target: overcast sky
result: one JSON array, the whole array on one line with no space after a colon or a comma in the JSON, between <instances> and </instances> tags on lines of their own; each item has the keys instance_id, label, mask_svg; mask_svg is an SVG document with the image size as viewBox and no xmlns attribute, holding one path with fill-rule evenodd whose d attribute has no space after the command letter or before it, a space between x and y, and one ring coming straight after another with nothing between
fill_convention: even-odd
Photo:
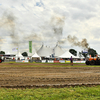
<instances>
[{"instance_id":1,"label":"overcast sky","mask_svg":"<svg viewBox=\"0 0 100 100\"><path fill-rule=\"evenodd\" d=\"M42 44L46 45L50 47L54 47L57 43L63 48L63 50L71 49L72 48L78 51L80 51L84 49L84 47L80 46L76 46L67 39L69 35L73 40L74 36L76 38L75 43L77 39L77 43L83 41L81 40L86 39L89 47L95 49L100 55L100 0L0 0L0 50L8 52L6 51L12 52L12 48L17 47L19 47L20 52L27 52L29 51L28 46L28 41L32 41L33 43L33 52L41 47Z\"/></svg>"}]
</instances>

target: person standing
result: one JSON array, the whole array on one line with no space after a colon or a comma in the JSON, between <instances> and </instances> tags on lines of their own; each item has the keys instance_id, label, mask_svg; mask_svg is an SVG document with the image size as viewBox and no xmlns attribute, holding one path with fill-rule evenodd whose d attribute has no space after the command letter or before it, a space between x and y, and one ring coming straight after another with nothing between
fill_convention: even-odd
<instances>
[{"instance_id":1,"label":"person standing","mask_svg":"<svg viewBox=\"0 0 100 100\"><path fill-rule=\"evenodd\" d=\"M72 55L70 59L71 66L73 66L73 60Z\"/></svg>"}]
</instances>

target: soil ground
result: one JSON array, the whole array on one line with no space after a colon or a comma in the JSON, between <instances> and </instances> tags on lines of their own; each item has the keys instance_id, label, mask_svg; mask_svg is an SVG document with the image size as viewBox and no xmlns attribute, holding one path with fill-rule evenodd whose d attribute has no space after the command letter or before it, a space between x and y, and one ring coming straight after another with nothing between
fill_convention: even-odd
<instances>
[{"instance_id":1,"label":"soil ground","mask_svg":"<svg viewBox=\"0 0 100 100\"><path fill-rule=\"evenodd\" d=\"M45 86L43 87L50 86L59 86L57 87L64 86L76 85L89 84L100 84L100 67L86 67L86 65L84 64L76 64L82 67L73 67L75 66L66 67L70 64L52 64L34 63L1 63L0 66L0 87L32 87L36 86L39 87ZM64 67L59 67L59 65L61 65ZM33 66L38 66L36 67L31 67ZM52 66L57 66L55 67L50 67ZM20 66L24 66L25 67L20 67ZM44 67L47 66L49 67Z\"/></svg>"}]
</instances>

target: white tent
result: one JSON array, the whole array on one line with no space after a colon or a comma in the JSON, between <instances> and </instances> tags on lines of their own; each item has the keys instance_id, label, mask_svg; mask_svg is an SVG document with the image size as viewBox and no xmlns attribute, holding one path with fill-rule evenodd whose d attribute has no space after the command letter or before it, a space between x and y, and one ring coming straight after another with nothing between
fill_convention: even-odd
<instances>
[{"instance_id":1,"label":"white tent","mask_svg":"<svg viewBox=\"0 0 100 100\"><path fill-rule=\"evenodd\" d=\"M33 58L40 58L41 61L41 57L35 52L32 57Z\"/></svg>"},{"instance_id":2,"label":"white tent","mask_svg":"<svg viewBox=\"0 0 100 100\"><path fill-rule=\"evenodd\" d=\"M58 57L63 58L70 58L72 55L72 58L80 58L77 56L75 56L68 51L67 51L60 56Z\"/></svg>"},{"instance_id":3,"label":"white tent","mask_svg":"<svg viewBox=\"0 0 100 100\"><path fill-rule=\"evenodd\" d=\"M54 56L57 57L58 57L64 53L64 51L57 45L56 45L53 50Z\"/></svg>"},{"instance_id":4,"label":"white tent","mask_svg":"<svg viewBox=\"0 0 100 100\"><path fill-rule=\"evenodd\" d=\"M8 55L16 55L12 53L11 53L8 51L8 52L4 54Z\"/></svg>"},{"instance_id":5,"label":"white tent","mask_svg":"<svg viewBox=\"0 0 100 100\"><path fill-rule=\"evenodd\" d=\"M41 47L37 52L37 54L41 57L45 57L49 56L53 53L51 48L43 45Z\"/></svg>"},{"instance_id":6,"label":"white tent","mask_svg":"<svg viewBox=\"0 0 100 100\"><path fill-rule=\"evenodd\" d=\"M35 52L32 57L41 57Z\"/></svg>"},{"instance_id":7,"label":"white tent","mask_svg":"<svg viewBox=\"0 0 100 100\"><path fill-rule=\"evenodd\" d=\"M11 53L9 51L5 54L9 54L10 56Z\"/></svg>"},{"instance_id":8,"label":"white tent","mask_svg":"<svg viewBox=\"0 0 100 100\"><path fill-rule=\"evenodd\" d=\"M5 54L8 55L12 55L9 51ZM11 56L12 57L8 56L8 57L6 56L8 58L14 58Z\"/></svg>"},{"instance_id":9,"label":"white tent","mask_svg":"<svg viewBox=\"0 0 100 100\"><path fill-rule=\"evenodd\" d=\"M18 59L24 59L23 55L19 52L18 53L16 56L16 59L20 58Z\"/></svg>"}]
</instances>

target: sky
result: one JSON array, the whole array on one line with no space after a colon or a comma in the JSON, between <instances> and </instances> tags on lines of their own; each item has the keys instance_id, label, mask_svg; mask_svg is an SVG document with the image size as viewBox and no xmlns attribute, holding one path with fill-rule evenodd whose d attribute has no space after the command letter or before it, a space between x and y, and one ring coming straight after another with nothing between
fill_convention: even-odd
<instances>
[{"instance_id":1,"label":"sky","mask_svg":"<svg viewBox=\"0 0 100 100\"><path fill-rule=\"evenodd\" d=\"M74 49L77 51L81 51L87 48L92 48L96 50L99 55L100 53L100 47L99 49L100 43L100 0L50 0L0 0L0 51L11 52L13 53L12 48L18 47L20 52L29 52L29 41L32 41L33 47L33 52L38 50L41 46L42 44L44 45L52 48L56 46L57 43L64 51L65 51L69 49ZM84 42L83 39L87 45L87 47L85 47L82 43Z\"/></svg>"}]
</instances>

